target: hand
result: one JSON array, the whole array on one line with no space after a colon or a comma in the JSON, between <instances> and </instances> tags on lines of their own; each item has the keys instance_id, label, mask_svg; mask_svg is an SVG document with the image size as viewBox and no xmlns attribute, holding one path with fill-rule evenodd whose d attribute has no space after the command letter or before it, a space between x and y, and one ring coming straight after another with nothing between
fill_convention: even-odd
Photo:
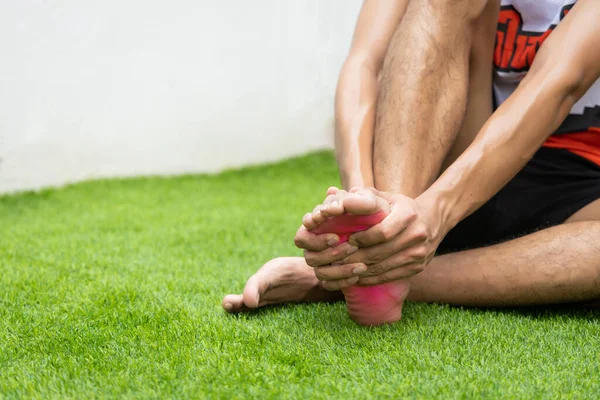
<instances>
[{"instance_id":1,"label":"hand","mask_svg":"<svg viewBox=\"0 0 600 400\"><path fill-rule=\"evenodd\" d=\"M329 213L339 214L343 213L343 199L349 192L331 186L327 191L325 200L320 204L315 207L312 213L307 213L303 218L303 223L298 229L294 240L297 247L303 249L307 264L313 267L319 267L340 261L349 255L358 250L357 246L352 246L347 243L339 244L339 236L333 233L319 235L309 231L329 217L321 214L320 210L327 208Z\"/></svg>"},{"instance_id":2,"label":"hand","mask_svg":"<svg viewBox=\"0 0 600 400\"><path fill-rule=\"evenodd\" d=\"M324 202L316 207L313 212L305 215L303 219L303 224L298 230L295 237L295 245L304 250L304 256L307 264L314 268L316 277L323 281L322 287L329 290L338 290L342 287L350 286L358 281L359 277L355 275L334 281L322 279L321 270L326 269L333 263L339 262L358 250L358 247L345 243L339 244L340 238L335 234L331 233L319 235L310 231L330 217L343 214L346 210L344 201L348 201L348 192L332 187L327 192L327 196ZM367 268L362 264L355 264L353 270L357 272L364 272ZM373 206L377 206L374 194L367 192L371 198ZM387 201L381 199L379 200L387 206ZM354 207L358 206L355 197ZM345 265L346 268L351 268L351 265ZM355 187L354 192L360 189Z\"/></svg>"},{"instance_id":3,"label":"hand","mask_svg":"<svg viewBox=\"0 0 600 400\"><path fill-rule=\"evenodd\" d=\"M365 231L356 233L350 236L349 244L359 248L356 252L331 266L318 268L317 275L319 279L327 281L338 281L343 284L336 286L340 288L346 287L343 281L356 276L357 265L362 264L366 266L366 272L360 273L359 285L373 285L401 279L406 279L422 271L434 256L438 246L444 235L441 231L441 221L434 207L425 205L421 202L399 194L393 194L370 189L378 196L387 200L391 206L391 212L382 222Z\"/></svg>"}]
</instances>

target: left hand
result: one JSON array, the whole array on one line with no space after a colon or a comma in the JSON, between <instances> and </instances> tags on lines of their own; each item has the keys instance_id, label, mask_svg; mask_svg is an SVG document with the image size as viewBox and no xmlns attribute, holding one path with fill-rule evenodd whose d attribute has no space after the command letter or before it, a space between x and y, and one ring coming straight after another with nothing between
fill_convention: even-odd
<instances>
[{"instance_id":1,"label":"left hand","mask_svg":"<svg viewBox=\"0 0 600 400\"><path fill-rule=\"evenodd\" d=\"M391 207L391 212L382 222L365 231L356 233L350 236L349 244L359 247L358 251L331 266L317 268L319 279L327 281L331 280L340 282L354 276L352 271L358 263L367 265L367 271L361 274L358 284L363 285L374 285L396 280L408 278L422 271L434 256L438 246L445 234L441 232L441 221L433 207L428 207L423 203L403 195L383 192L372 189L376 195L388 200Z\"/></svg>"}]
</instances>

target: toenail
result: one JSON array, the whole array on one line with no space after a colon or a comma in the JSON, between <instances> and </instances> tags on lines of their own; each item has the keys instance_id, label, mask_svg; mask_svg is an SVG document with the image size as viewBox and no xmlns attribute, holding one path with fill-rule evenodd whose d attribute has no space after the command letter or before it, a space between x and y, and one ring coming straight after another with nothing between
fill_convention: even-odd
<instances>
[{"instance_id":1,"label":"toenail","mask_svg":"<svg viewBox=\"0 0 600 400\"><path fill-rule=\"evenodd\" d=\"M367 271L367 267L365 265L361 265L361 266L354 268L352 272L353 272L354 275L359 275Z\"/></svg>"},{"instance_id":2,"label":"toenail","mask_svg":"<svg viewBox=\"0 0 600 400\"><path fill-rule=\"evenodd\" d=\"M358 249L358 247L352 246L351 246L346 250L346 254L349 255L355 253Z\"/></svg>"},{"instance_id":3,"label":"toenail","mask_svg":"<svg viewBox=\"0 0 600 400\"><path fill-rule=\"evenodd\" d=\"M337 235L333 235L328 238L327 243L330 247L332 247L339 242L339 238Z\"/></svg>"}]
</instances>

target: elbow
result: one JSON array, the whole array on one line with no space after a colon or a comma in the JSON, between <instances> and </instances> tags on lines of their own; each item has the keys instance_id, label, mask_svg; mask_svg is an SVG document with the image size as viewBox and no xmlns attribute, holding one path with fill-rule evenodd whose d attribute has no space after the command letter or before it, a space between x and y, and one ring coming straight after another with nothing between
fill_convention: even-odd
<instances>
[{"instance_id":1,"label":"elbow","mask_svg":"<svg viewBox=\"0 0 600 400\"><path fill-rule=\"evenodd\" d=\"M373 75L376 76L379 69L380 69L384 59L379 60L367 54L360 52L351 52L346 59L342 67L342 70L363 71L367 71Z\"/></svg>"},{"instance_id":2,"label":"elbow","mask_svg":"<svg viewBox=\"0 0 600 400\"><path fill-rule=\"evenodd\" d=\"M556 80L558 89L561 95L566 99L572 99L574 104L587 90L586 79L585 80L586 75L584 70L571 66L558 67L553 75Z\"/></svg>"},{"instance_id":3,"label":"elbow","mask_svg":"<svg viewBox=\"0 0 600 400\"><path fill-rule=\"evenodd\" d=\"M590 85L586 81L586 73L580 68L574 67L572 64L566 65L562 62L547 62L543 67L528 75L525 79L529 80L533 87L538 87L537 92L545 98L555 100L550 102L555 104L558 108L557 116L562 115L566 116L574 105L585 93Z\"/></svg>"}]
</instances>

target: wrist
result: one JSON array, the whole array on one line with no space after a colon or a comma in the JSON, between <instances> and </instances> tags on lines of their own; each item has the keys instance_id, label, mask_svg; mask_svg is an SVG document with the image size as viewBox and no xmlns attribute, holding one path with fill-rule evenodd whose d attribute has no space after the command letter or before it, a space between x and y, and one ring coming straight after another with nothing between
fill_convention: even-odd
<instances>
[{"instance_id":1,"label":"wrist","mask_svg":"<svg viewBox=\"0 0 600 400\"><path fill-rule=\"evenodd\" d=\"M432 231L433 236L438 239L439 243L446 235L459 221L454 222L456 217L453 214L451 204L452 204L450 192L429 189L415 199L419 207L419 208L424 214Z\"/></svg>"}]
</instances>

